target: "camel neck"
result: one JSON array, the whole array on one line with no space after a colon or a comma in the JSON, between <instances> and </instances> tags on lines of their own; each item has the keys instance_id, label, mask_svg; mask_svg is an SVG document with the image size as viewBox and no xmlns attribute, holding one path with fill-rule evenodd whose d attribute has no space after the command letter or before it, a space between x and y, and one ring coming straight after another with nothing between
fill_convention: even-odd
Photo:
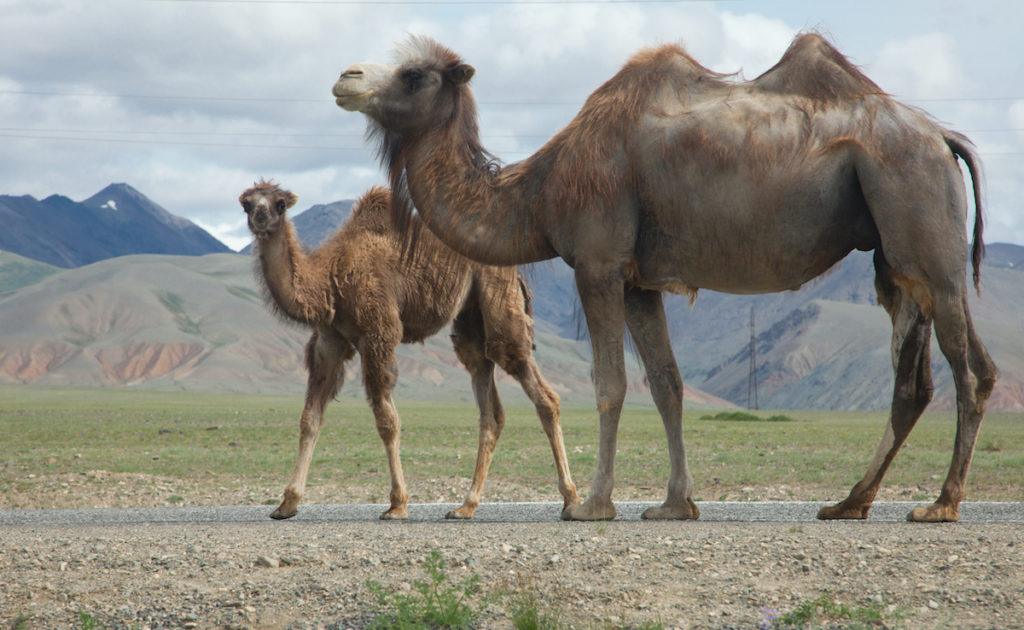
<instances>
[{"instance_id":1,"label":"camel neck","mask_svg":"<svg viewBox=\"0 0 1024 630\"><path fill-rule=\"evenodd\" d=\"M276 308L282 315L302 323L312 324L328 319L331 311L327 297L326 276L312 264L302 250L290 222L285 221L280 230L256 243L260 271L267 291Z\"/></svg>"},{"instance_id":2,"label":"camel neck","mask_svg":"<svg viewBox=\"0 0 1024 630\"><path fill-rule=\"evenodd\" d=\"M558 255L547 242L535 212L539 206L536 192L541 188L538 174L530 173L515 165L497 173L493 172L479 155L474 155L470 142L454 140L434 142L427 138L413 144L405 154L405 172L412 201L429 229L450 248L472 260L486 264L501 265L518 265L552 258Z\"/></svg>"}]
</instances>

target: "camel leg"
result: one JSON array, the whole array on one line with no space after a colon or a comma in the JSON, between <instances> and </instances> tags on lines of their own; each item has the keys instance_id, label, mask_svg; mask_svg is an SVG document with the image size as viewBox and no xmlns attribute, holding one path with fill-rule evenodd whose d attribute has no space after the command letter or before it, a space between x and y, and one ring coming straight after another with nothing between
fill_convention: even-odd
<instances>
[{"instance_id":1,"label":"camel leg","mask_svg":"<svg viewBox=\"0 0 1024 630\"><path fill-rule=\"evenodd\" d=\"M950 296L937 295L935 301L935 329L940 348L950 364L956 388L957 400L957 428L952 459L949 470L938 499L929 506L916 508L907 516L908 521L927 522L950 522L958 520L958 508L965 495L966 480L976 441L989 396L995 383L996 369L975 330L968 310L966 296L961 292Z\"/></svg>"},{"instance_id":2,"label":"camel leg","mask_svg":"<svg viewBox=\"0 0 1024 630\"><path fill-rule=\"evenodd\" d=\"M865 474L855 485L846 499L836 505L822 507L818 514L818 519L866 519L886 471L932 397L933 393L930 365L930 353L931 321L923 315L918 304L904 296L898 296L891 312L893 324L892 350L895 379L890 417L885 433ZM880 288L880 301L885 302Z\"/></svg>"},{"instance_id":3,"label":"camel leg","mask_svg":"<svg viewBox=\"0 0 1024 630\"><path fill-rule=\"evenodd\" d=\"M978 407L985 409L989 398L994 388L997 378L997 369L987 350L976 331L969 309L966 296L963 301L967 328L969 361L970 369L977 379L976 398Z\"/></svg>"},{"instance_id":4,"label":"camel leg","mask_svg":"<svg viewBox=\"0 0 1024 630\"><path fill-rule=\"evenodd\" d=\"M485 352L487 358L496 363L517 381L533 404L550 446L557 473L559 491L563 498L563 510L580 502L576 486L571 477L560 420L560 401L558 396L543 377L533 355L533 337L532 322L527 312L527 306L520 300L514 300L493 291L485 294L482 300L483 321L486 341Z\"/></svg>"},{"instance_id":5,"label":"camel leg","mask_svg":"<svg viewBox=\"0 0 1024 630\"><path fill-rule=\"evenodd\" d=\"M614 461L617 445L617 431L626 391L625 365L623 352L624 314L624 287L621 273L617 270L607 273L589 273L577 267L576 274L577 286L588 326L593 352L593 364L597 407L600 420L600 439L597 465L590 497L584 503L570 506L563 513L562 518L568 520L609 520L614 518L616 513L611 497L614 480Z\"/></svg>"},{"instance_id":6,"label":"camel leg","mask_svg":"<svg viewBox=\"0 0 1024 630\"><path fill-rule=\"evenodd\" d=\"M641 516L645 519L698 519L700 511L692 499L693 480L688 467L682 430L683 384L671 346L661 292L636 289L629 289L625 295L625 316L630 332L643 361L653 397L664 424L669 449L670 469L667 497L663 505L649 508Z\"/></svg>"},{"instance_id":7,"label":"camel leg","mask_svg":"<svg viewBox=\"0 0 1024 630\"><path fill-rule=\"evenodd\" d=\"M399 520L408 518L407 506L408 496L400 455L400 419L392 399L391 392L397 379L397 366L394 355L394 348L397 344L379 340L365 344L362 355L365 388L375 419L377 431L383 443L388 462L391 480L390 507L381 516L381 520Z\"/></svg>"},{"instance_id":8,"label":"camel leg","mask_svg":"<svg viewBox=\"0 0 1024 630\"><path fill-rule=\"evenodd\" d=\"M517 379L526 394L534 404L536 411L549 442L557 472L559 491L563 498L563 515L569 507L580 503L576 485L571 478L560 420L560 404L558 396L543 378L532 355L528 355L521 361L502 365L503 369Z\"/></svg>"},{"instance_id":9,"label":"camel leg","mask_svg":"<svg viewBox=\"0 0 1024 630\"><path fill-rule=\"evenodd\" d=\"M269 515L274 519L286 519L295 516L304 493L308 472L316 442L323 424L326 405L333 399L344 380L344 363L354 355L354 348L345 340L333 334L315 332L306 345L305 354L308 376L305 403L300 419L300 434L298 458L291 477L285 489L282 503Z\"/></svg>"},{"instance_id":10,"label":"camel leg","mask_svg":"<svg viewBox=\"0 0 1024 630\"><path fill-rule=\"evenodd\" d=\"M469 308L464 310L453 323L452 341L458 358L470 373L474 395L479 411L479 431L477 457L470 489L462 505L458 508L447 513L445 519L471 519L480 502L482 491L497 442L505 423L505 416L494 380L494 363L484 355L484 334L480 313L474 304Z\"/></svg>"}]
</instances>

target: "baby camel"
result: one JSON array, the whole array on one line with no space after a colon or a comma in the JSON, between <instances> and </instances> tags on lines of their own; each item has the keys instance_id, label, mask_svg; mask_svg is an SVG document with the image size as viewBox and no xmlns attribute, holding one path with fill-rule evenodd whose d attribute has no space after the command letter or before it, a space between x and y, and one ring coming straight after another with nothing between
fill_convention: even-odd
<instances>
[{"instance_id":1,"label":"baby camel","mask_svg":"<svg viewBox=\"0 0 1024 630\"><path fill-rule=\"evenodd\" d=\"M424 229L414 253L403 256L408 244L389 228L390 191L373 187L357 201L349 221L314 252L304 251L284 213L298 201L296 195L262 179L239 197L255 240L257 270L274 309L284 317L314 329L304 351L308 377L305 405L301 416L298 460L279 507L270 516L278 520L294 517L303 494L314 447L323 423L325 408L344 382L344 365L358 351L361 356L365 388L386 453L391 475L390 506L381 519L407 519L407 493L399 452L400 420L390 395L397 378L395 347L400 343L420 342L453 321L451 338L458 358L471 374L474 394L480 411L478 453L471 487L461 507L448 513L447 518L470 519L479 503L490 462L505 419L494 378L495 363L515 378L534 404L553 452L565 507L580 501L568 469L559 418L559 399L541 375L532 355L533 334L529 290L515 268L485 266L460 258Z\"/></svg>"}]
</instances>

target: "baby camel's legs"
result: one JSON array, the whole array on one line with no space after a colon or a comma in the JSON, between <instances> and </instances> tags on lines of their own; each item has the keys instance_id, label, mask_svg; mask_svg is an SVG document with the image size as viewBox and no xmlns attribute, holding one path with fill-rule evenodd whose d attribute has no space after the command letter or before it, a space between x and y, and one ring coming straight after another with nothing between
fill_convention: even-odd
<instances>
[{"instance_id":1,"label":"baby camel's legs","mask_svg":"<svg viewBox=\"0 0 1024 630\"><path fill-rule=\"evenodd\" d=\"M566 507L580 502L569 471L559 419L559 398L542 377L532 355L533 333L526 302L528 290L512 268L478 276L472 295L453 323L452 339L459 359L471 374L477 403L480 410L480 428L477 460L471 488L462 506L448 513L446 518L459 519L471 518L480 501L483 487L497 442L505 423L505 416L494 380L494 365L498 364L519 382L535 407L551 446L558 473L559 487Z\"/></svg>"},{"instance_id":2,"label":"baby camel's legs","mask_svg":"<svg viewBox=\"0 0 1024 630\"><path fill-rule=\"evenodd\" d=\"M377 431L382 440L388 461L391 480L390 507L379 517L384 520L396 520L408 518L407 506L408 496L400 456L400 432L401 422L390 393L397 380L397 366L394 355L394 349L398 343L380 339L372 339L365 342L361 353L365 388L375 418Z\"/></svg>"},{"instance_id":3,"label":"baby camel's legs","mask_svg":"<svg viewBox=\"0 0 1024 630\"><path fill-rule=\"evenodd\" d=\"M451 337L457 357L470 373L474 395L479 411L479 432L477 458L470 489L461 507L446 513L447 519L471 519L480 502L483 488L496 445L505 423L505 416L494 380L494 363L485 356L483 325L478 305L472 297L467 305L454 320Z\"/></svg>"},{"instance_id":4,"label":"baby camel's legs","mask_svg":"<svg viewBox=\"0 0 1024 630\"><path fill-rule=\"evenodd\" d=\"M578 492L570 474L560 421L560 399L543 377L530 351L532 346L502 337L497 343L492 343L489 336L486 353L495 360L505 371L519 382L523 390L533 403L545 433L548 439L557 471L559 492L563 497L563 510L580 503ZM511 348L516 348L516 352L510 352Z\"/></svg>"},{"instance_id":5,"label":"baby camel's legs","mask_svg":"<svg viewBox=\"0 0 1024 630\"><path fill-rule=\"evenodd\" d=\"M343 338L329 331L315 331L308 341L304 352L308 375L305 405L300 418L300 434L298 458L290 480L285 488L283 501L270 517L276 519L286 519L294 516L304 494L307 476L314 448L324 420L324 412L327 404L336 394L344 379L344 363L354 355L354 348Z\"/></svg>"}]
</instances>

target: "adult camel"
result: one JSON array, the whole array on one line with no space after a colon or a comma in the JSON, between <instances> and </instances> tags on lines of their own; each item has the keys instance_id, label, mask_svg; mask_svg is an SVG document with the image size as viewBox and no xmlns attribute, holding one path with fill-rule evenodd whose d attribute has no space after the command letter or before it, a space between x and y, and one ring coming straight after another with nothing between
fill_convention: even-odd
<instances>
[{"instance_id":1,"label":"adult camel","mask_svg":"<svg viewBox=\"0 0 1024 630\"><path fill-rule=\"evenodd\" d=\"M501 167L480 144L474 98L468 84L475 70L449 49L428 38L412 38L400 52L398 65L360 64L346 69L332 90L339 107L365 113L394 190L392 216L407 226L414 204L429 229L460 254L488 264L522 264L559 256L572 266L592 343L601 442L591 497L563 513L571 519L610 519L616 514L611 498L618 424L626 388L623 353L624 323L635 341L667 433L670 467L666 501L644 512L644 518L697 519L682 433L682 383L670 346L661 294L664 290L694 296L698 289L751 294L795 289L833 267L854 249L874 252L878 298L893 322L892 351L895 385L888 427L866 472L844 501L820 509L821 519L865 519L886 470L933 394L928 348L932 326L955 378L958 428L950 468L938 499L909 513L912 521L956 521L978 432L997 371L976 332L968 310L966 268L970 249L976 289L983 250L979 160L970 140L891 98L818 34L798 35L778 64L751 82L736 81L704 68L676 45L640 51L614 76L592 94L571 123L525 161ZM957 157L971 170L976 211L971 248L967 241L967 196Z\"/></svg>"}]
</instances>

